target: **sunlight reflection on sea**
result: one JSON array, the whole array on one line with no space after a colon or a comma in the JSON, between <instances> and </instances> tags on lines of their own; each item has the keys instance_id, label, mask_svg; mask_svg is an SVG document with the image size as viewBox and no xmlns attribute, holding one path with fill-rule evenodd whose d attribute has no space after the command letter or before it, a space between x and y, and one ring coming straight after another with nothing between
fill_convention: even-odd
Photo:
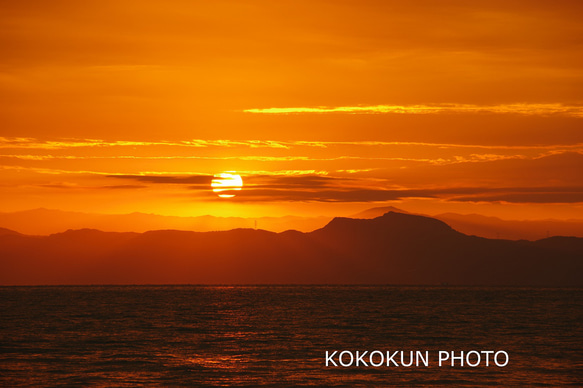
<instances>
[{"instance_id":1,"label":"sunlight reflection on sea","mask_svg":"<svg viewBox=\"0 0 583 388\"><path fill-rule=\"evenodd\" d=\"M53 386L57 385L130 386L145 384L152 386L450 386L576 386L581 383L578 373L583 366L582 289L571 289L346 286L89 286L85 287L0 287L1 326L0 335L0 386ZM432 356L430 367L372 367L325 368L325 350L428 350ZM440 350L474 350L506 350L511 357L507 367L438 367L435 355Z\"/></svg>"}]
</instances>

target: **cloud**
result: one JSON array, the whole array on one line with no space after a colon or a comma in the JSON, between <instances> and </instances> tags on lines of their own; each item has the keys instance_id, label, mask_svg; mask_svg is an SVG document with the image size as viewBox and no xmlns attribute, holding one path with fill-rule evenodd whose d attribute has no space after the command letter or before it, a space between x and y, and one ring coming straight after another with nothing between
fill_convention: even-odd
<instances>
[{"instance_id":1,"label":"cloud","mask_svg":"<svg viewBox=\"0 0 583 388\"><path fill-rule=\"evenodd\" d=\"M355 146L368 148L389 147L420 147L457 149L520 150L583 150L583 143L567 144L548 144L526 145L445 143L436 142L396 141L306 141L256 140L252 139L235 141L226 139L210 140L195 139L180 141L108 141L101 139L62 139L50 141L34 138L0 137L0 149L54 150L61 149L89 148L98 149L131 147L132 149L139 148L158 147L156 155L141 156L135 155L115 155L116 158L125 158L178 159L182 158L203 159L207 158L226 159L257 159L261 158L270 159L280 159L285 157L258 155L223 156L177 155L159 155L172 147L189 148L229 148L240 147L252 149L257 148L267 148L283 150L299 149L303 147L314 148L351 147ZM35 160L66 158L103 158L109 156L73 155L18 155L3 155L1 156ZM294 157L286 154L285 158ZM296 158L304 158L304 156L296 156Z\"/></svg>"},{"instance_id":2,"label":"cloud","mask_svg":"<svg viewBox=\"0 0 583 388\"><path fill-rule=\"evenodd\" d=\"M259 174L244 177L245 190L251 190L253 186L261 189L274 188L281 190L298 188L303 189L311 189L329 187L339 184L343 179L319 175L315 175L313 170L303 174L298 174L298 171L287 171L286 174L277 174L273 175ZM165 175L109 175L108 178L123 179L129 179L145 183L158 184L168 184L187 185L191 189L209 188L214 176L210 175L197 175L187 176Z\"/></svg>"},{"instance_id":3,"label":"cloud","mask_svg":"<svg viewBox=\"0 0 583 388\"><path fill-rule=\"evenodd\" d=\"M238 193L236 197L229 199L235 202L379 202L417 198L434 198L450 201L473 202L501 202L499 201L530 203L568 203L583 202L583 187L565 187L561 188L547 187L502 187L498 188L476 187L413 189L390 190L381 188L368 188L324 189L314 190L314 187L292 188L288 187L276 189L272 186L268 188L247 188Z\"/></svg>"},{"instance_id":4,"label":"cloud","mask_svg":"<svg viewBox=\"0 0 583 388\"><path fill-rule=\"evenodd\" d=\"M107 186L102 186L99 188L106 189L140 189L148 187L144 185L109 185Z\"/></svg>"},{"instance_id":5,"label":"cloud","mask_svg":"<svg viewBox=\"0 0 583 388\"><path fill-rule=\"evenodd\" d=\"M124 140L116 141L109 141L101 139L72 139L44 140L37 138L5 137L0 137L0 148L11 149L35 149L50 150L72 148L95 148L118 147L148 147L159 146L176 147L199 148L219 147L222 148L242 147L255 148L271 148L286 149L295 142L291 142L268 140L245 140L241 141L221 139L213 140L194 139L181 141L128 141Z\"/></svg>"},{"instance_id":6,"label":"cloud","mask_svg":"<svg viewBox=\"0 0 583 388\"><path fill-rule=\"evenodd\" d=\"M449 199L450 201L469 202L497 202L520 203L544 203L548 204L555 203L583 203L583 192L543 192L545 191L537 193L502 193L494 195L479 195L467 197L457 197Z\"/></svg>"},{"instance_id":7,"label":"cloud","mask_svg":"<svg viewBox=\"0 0 583 388\"><path fill-rule=\"evenodd\" d=\"M583 150L583 143L569 144L521 145L489 144L491 145L479 144L449 143L421 142L409 141L296 141L285 143L291 146L302 146L324 148L336 146L351 146L374 147L401 146L405 147L410 146L414 146L445 149L453 148L468 149L510 150L560 150L579 149Z\"/></svg>"},{"instance_id":8,"label":"cloud","mask_svg":"<svg viewBox=\"0 0 583 388\"><path fill-rule=\"evenodd\" d=\"M247 185L256 185L262 188L267 188L269 187L282 189L287 188L295 188L299 187L304 188L319 188L332 186L340 181L340 179L327 176L316 175L294 176L280 176L258 175L256 176L245 177L245 181Z\"/></svg>"},{"instance_id":9,"label":"cloud","mask_svg":"<svg viewBox=\"0 0 583 388\"><path fill-rule=\"evenodd\" d=\"M76 184L65 182L59 183L53 183L36 185L39 187L56 189L90 190L98 189L109 190L116 190L139 189L145 188L148 186L142 185L116 185L94 186L89 186Z\"/></svg>"},{"instance_id":10,"label":"cloud","mask_svg":"<svg viewBox=\"0 0 583 388\"><path fill-rule=\"evenodd\" d=\"M297 189L274 189L255 188L242 190L236 197L229 199L235 202L373 202L395 200L410 197L434 197L430 194L415 190L407 190L401 191L393 190L371 189L353 189L339 190L327 189L323 190Z\"/></svg>"},{"instance_id":11,"label":"cloud","mask_svg":"<svg viewBox=\"0 0 583 388\"><path fill-rule=\"evenodd\" d=\"M366 171L362 174L350 175L317 174L307 171L302 174L288 172L284 175L257 173L244 175L244 188L229 201L241 202L379 202L412 198L431 198L449 201L472 202L501 202L570 203L582 201L583 187L572 184L581 180L571 178L582 175L575 166L583 161L583 155L576 153L569 153L528 160L488 157L478 170L473 170L474 163L459 162L460 169L441 170L442 166L435 166L433 172L436 178L432 183L425 178L422 183L413 179L417 176L414 172L408 174L409 180L393 179L376 174L368 175ZM173 175L115 175L110 178L135 180L142 183L183 185L184 189L209 191L212 175L177 176ZM472 175L472 171L480 171L481 180L461 180L459 174L465 176ZM495 180L494 176L501 173L500 169L504 171L504 179ZM431 170L424 170L424 174L431 174ZM536 171L539 176L532 176L532 171ZM489 175L484 172L492 170Z\"/></svg>"},{"instance_id":12,"label":"cloud","mask_svg":"<svg viewBox=\"0 0 583 388\"><path fill-rule=\"evenodd\" d=\"M49 150L69 148L101 147L146 146L172 144L168 142L152 142L130 141L109 141L97 139L70 139L50 140L44 140L36 138L14 138L0 137L0 148L21 149L38 149Z\"/></svg>"},{"instance_id":13,"label":"cloud","mask_svg":"<svg viewBox=\"0 0 583 388\"><path fill-rule=\"evenodd\" d=\"M429 164L419 164L402 168L382 168L369 172L363 172L358 175L362 178L382 178L404 187L433 186L452 186L511 187L509 186L526 187L544 186L551 187L562 187L574 184L574 182L583 182L583 153L575 152L565 152L557 153L551 152L540 156L528 157L518 156L508 157L486 156L461 157L457 163Z\"/></svg>"},{"instance_id":14,"label":"cloud","mask_svg":"<svg viewBox=\"0 0 583 388\"><path fill-rule=\"evenodd\" d=\"M394 114L439 114L443 113L466 114L479 114L484 113L497 114L542 115L562 115L578 117L583 117L583 105L568 105L556 103L548 104L519 103L515 104L491 105L449 104L411 105L379 105L367 106L311 107L256 108L243 110L244 112L251 113L274 114L326 113L379 114L393 113Z\"/></svg>"},{"instance_id":15,"label":"cloud","mask_svg":"<svg viewBox=\"0 0 583 388\"><path fill-rule=\"evenodd\" d=\"M129 179L138 181L146 183L165 184L202 185L210 186L210 185L214 176L210 175L178 176L170 176L132 175L110 175L106 177L120 179Z\"/></svg>"}]
</instances>

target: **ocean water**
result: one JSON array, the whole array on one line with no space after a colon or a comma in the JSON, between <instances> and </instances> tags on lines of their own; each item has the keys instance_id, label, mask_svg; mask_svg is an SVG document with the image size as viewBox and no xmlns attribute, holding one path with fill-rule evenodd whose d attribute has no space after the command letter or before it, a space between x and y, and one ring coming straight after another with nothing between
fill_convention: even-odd
<instances>
[{"instance_id":1,"label":"ocean water","mask_svg":"<svg viewBox=\"0 0 583 388\"><path fill-rule=\"evenodd\" d=\"M487 386L583 386L583 289L571 289L351 286L88 286L80 287L0 287L0 386L86 386L101 387L150 386L330 386L334 387ZM409 351L428 351L428 365L410 366L326 366L325 352L342 351L404 351L408 362ZM475 367L437 363L440 352L505 351L509 355L507 365L502 367L482 362ZM344 354L343 362L348 365L349 355Z\"/></svg>"}]
</instances>

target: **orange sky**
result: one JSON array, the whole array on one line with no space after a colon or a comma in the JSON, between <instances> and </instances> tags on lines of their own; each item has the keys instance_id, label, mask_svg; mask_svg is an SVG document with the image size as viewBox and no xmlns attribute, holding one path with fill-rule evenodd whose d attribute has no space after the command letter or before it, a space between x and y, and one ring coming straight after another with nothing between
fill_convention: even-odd
<instances>
[{"instance_id":1,"label":"orange sky","mask_svg":"<svg viewBox=\"0 0 583 388\"><path fill-rule=\"evenodd\" d=\"M506 218L583 218L583 2L577 1L337 1L120 1L91 2L59 1L0 2L2 61L0 67L0 211L7 212L41 207L89 212L118 213L142 212L179 215L344 215L372 206L390 205L431 214L449 211L494 215ZM213 173L235 171L242 175L245 187L234 198L220 198L209 189Z\"/></svg>"}]
</instances>

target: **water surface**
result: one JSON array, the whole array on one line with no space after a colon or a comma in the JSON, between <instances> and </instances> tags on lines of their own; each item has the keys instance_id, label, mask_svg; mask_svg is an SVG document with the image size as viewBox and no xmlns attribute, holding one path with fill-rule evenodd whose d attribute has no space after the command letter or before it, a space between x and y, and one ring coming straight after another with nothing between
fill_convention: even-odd
<instances>
[{"instance_id":1,"label":"water surface","mask_svg":"<svg viewBox=\"0 0 583 388\"><path fill-rule=\"evenodd\" d=\"M86 286L80 287L0 287L0 385L5 386L188 386L334 386L338 387L399 386L582 386L583 381L579 375L583 367L583 289L344 286ZM334 350L376 351L417 350L430 352L430 367L325 367L325 352ZM506 367L437 366L438 350L456 351L505 350L511 358Z\"/></svg>"}]
</instances>

